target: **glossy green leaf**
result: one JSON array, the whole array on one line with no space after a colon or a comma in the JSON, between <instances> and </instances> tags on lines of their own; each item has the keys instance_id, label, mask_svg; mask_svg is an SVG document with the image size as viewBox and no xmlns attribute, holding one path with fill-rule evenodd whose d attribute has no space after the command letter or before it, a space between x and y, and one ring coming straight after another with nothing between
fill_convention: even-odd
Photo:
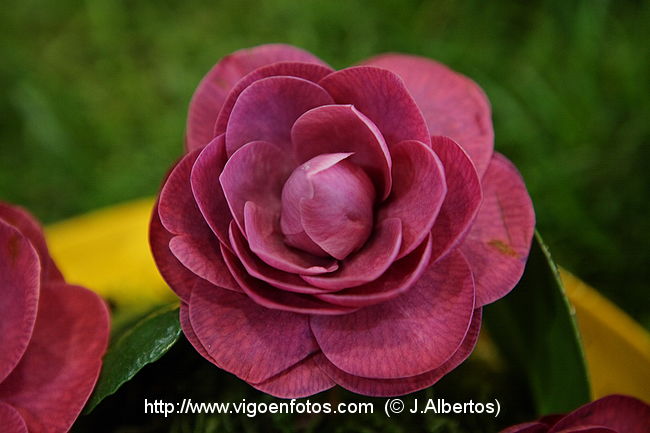
<instances>
[{"instance_id":1,"label":"glossy green leaf","mask_svg":"<svg viewBox=\"0 0 650 433\"><path fill-rule=\"evenodd\" d=\"M583 351L572 308L567 299L555 264L540 236L536 231L525 272L519 284L509 295L485 308L485 324L512 371L513 379L523 378L528 384L538 415L568 412L589 401L590 389Z\"/></svg>"},{"instance_id":2,"label":"glossy green leaf","mask_svg":"<svg viewBox=\"0 0 650 433\"><path fill-rule=\"evenodd\" d=\"M171 348L178 339L181 332L178 306L174 304L159 308L148 314L127 329L117 335L111 343L105 356L101 373L94 391L85 408L85 413L89 413L105 398L114 393L125 383L130 380L146 365L156 361Z\"/></svg>"}]
</instances>

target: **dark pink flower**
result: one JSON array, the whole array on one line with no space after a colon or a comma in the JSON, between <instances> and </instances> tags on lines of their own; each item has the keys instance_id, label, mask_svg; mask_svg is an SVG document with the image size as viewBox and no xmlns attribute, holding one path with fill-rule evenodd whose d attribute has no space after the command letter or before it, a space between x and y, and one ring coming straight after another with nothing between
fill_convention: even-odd
<instances>
[{"instance_id":1,"label":"dark pink flower","mask_svg":"<svg viewBox=\"0 0 650 433\"><path fill-rule=\"evenodd\" d=\"M181 300L181 321L186 336L206 359L268 393L284 397L308 396L338 384L357 393L385 396L403 394L429 386L460 363L471 353L479 333L482 306L507 294L521 277L533 234L534 212L521 176L506 158L493 152L493 134L488 101L476 83L431 60L392 53L365 61L363 65L335 71L306 51L284 45L266 45L233 53L220 61L201 82L190 104L186 141L187 153L165 180L152 220L150 239L159 270Z\"/></svg>"},{"instance_id":2,"label":"dark pink flower","mask_svg":"<svg viewBox=\"0 0 650 433\"><path fill-rule=\"evenodd\" d=\"M650 427L650 406L642 401L632 397L621 395L610 395L582 406L567 415L555 415L547 416L537 421L520 424L503 430L502 433L647 433Z\"/></svg>"},{"instance_id":3,"label":"dark pink flower","mask_svg":"<svg viewBox=\"0 0 650 433\"><path fill-rule=\"evenodd\" d=\"M23 209L0 202L0 430L4 433L24 433L28 432L51 433L67 432L80 413L94 386L100 370L102 357L106 349L109 330L109 315L104 303L96 294L84 288L67 284L49 255L41 229L37 221Z\"/></svg>"}]
</instances>

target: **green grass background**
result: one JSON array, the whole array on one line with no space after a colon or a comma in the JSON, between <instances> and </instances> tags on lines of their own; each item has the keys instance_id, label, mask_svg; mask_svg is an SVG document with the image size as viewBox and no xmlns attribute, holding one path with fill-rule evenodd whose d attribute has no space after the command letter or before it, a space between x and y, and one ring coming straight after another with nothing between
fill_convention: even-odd
<instances>
[{"instance_id":1,"label":"green grass background","mask_svg":"<svg viewBox=\"0 0 650 433\"><path fill-rule=\"evenodd\" d=\"M422 1L418 0L330 1L174 1L60 0L56 1L8 0L0 9L0 198L26 206L47 223L102 206L155 193L167 168L181 154L187 101L203 74L222 56L237 49L267 42L288 42L314 52L338 69L384 51L414 53L437 59L472 77L484 88L492 103L497 148L515 162L525 177L536 207L539 227L559 262L608 295L646 326L650 326L648 283L650 275L650 173L647 166L650 162L650 2L614 1Z\"/></svg>"}]
</instances>

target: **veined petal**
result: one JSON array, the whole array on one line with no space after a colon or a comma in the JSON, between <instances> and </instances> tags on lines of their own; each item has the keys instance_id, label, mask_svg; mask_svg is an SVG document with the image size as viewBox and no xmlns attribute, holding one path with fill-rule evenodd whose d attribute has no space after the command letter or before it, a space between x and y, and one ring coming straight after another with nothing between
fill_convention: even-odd
<instances>
[{"instance_id":1,"label":"veined petal","mask_svg":"<svg viewBox=\"0 0 650 433\"><path fill-rule=\"evenodd\" d=\"M635 433L645 433L650 423L650 406L635 398L622 395L610 395L585 405L573 411L555 424L549 433L557 433L567 431L583 431L581 430L572 430L583 426L599 426L609 428L616 432Z\"/></svg>"},{"instance_id":2,"label":"veined petal","mask_svg":"<svg viewBox=\"0 0 650 433\"><path fill-rule=\"evenodd\" d=\"M462 146L473 161L480 176L485 173L493 152L493 133L490 104L485 94L477 84L468 78L435 61L422 57L398 54L387 54L368 59L365 64L387 69L400 76L422 112L431 135L449 136Z\"/></svg>"},{"instance_id":3,"label":"veined petal","mask_svg":"<svg viewBox=\"0 0 650 433\"><path fill-rule=\"evenodd\" d=\"M216 121L214 135L216 136L225 133L229 119L236 101L244 90L253 83L261 79L276 76L287 76L301 78L316 83L334 70L324 65L315 63L295 62L279 62L264 66L256 69L245 76L231 89L220 111Z\"/></svg>"},{"instance_id":4,"label":"veined petal","mask_svg":"<svg viewBox=\"0 0 650 433\"><path fill-rule=\"evenodd\" d=\"M250 201L261 207L266 211L280 216L282 188L296 163L279 147L271 143L260 141L254 141L239 149L226 163L220 177L220 181L224 194L234 218L242 232L246 232L244 221L244 204Z\"/></svg>"},{"instance_id":5,"label":"veined petal","mask_svg":"<svg viewBox=\"0 0 650 433\"><path fill-rule=\"evenodd\" d=\"M413 98L409 93L403 82L396 74L384 69L367 66L357 66L337 71L323 78L319 84L331 94L337 104L352 104L379 128L389 147L405 140L418 140L428 145L430 141L430 135L423 115Z\"/></svg>"},{"instance_id":6,"label":"veined petal","mask_svg":"<svg viewBox=\"0 0 650 433\"><path fill-rule=\"evenodd\" d=\"M358 250L367 240L373 228L373 207L375 200L375 191L371 181L363 170L347 159L351 154L321 154L295 169L283 188L281 226L285 234L294 234L297 230L286 223L286 216L299 215L298 227L305 232L309 240L331 256L339 260L343 260L354 251ZM289 241L291 245L309 251L311 246L308 242L307 248ZM286 231L287 226L292 230Z\"/></svg>"},{"instance_id":7,"label":"veined petal","mask_svg":"<svg viewBox=\"0 0 650 433\"><path fill-rule=\"evenodd\" d=\"M171 171L161 190L158 205L158 210L161 222L167 231L173 234L186 234L198 238L213 235L196 203L191 187L190 179L192 168L200 153L200 149L189 153L182 158Z\"/></svg>"},{"instance_id":8,"label":"veined petal","mask_svg":"<svg viewBox=\"0 0 650 433\"><path fill-rule=\"evenodd\" d=\"M548 433L549 426L543 423L539 422L528 422L509 427L499 433Z\"/></svg>"},{"instance_id":9,"label":"veined petal","mask_svg":"<svg viewBox=\"0 0 650 433\"><path fill-rule=\"evenodd\" d=\"M37 253L31 242L14 227L0 219L0 288L2 292L0 300L0 384L14 369L25 352L31 337L36 319L39 296L41 267Z\"/></svg>"},{"instance_id":10,"label":"veined petal","mask_svg":"<svg viewBox=\"0 0 650 433\"><path fill-rule=\"evenodd\" d=\"M188 302L189 300L191 289L195 283L199 278L193 273L183 266L170 250L169 244L174 235L165 229L160 220L157 202L153 210L149 228L149 240L152 253L156 265L164 280L169 286L179 297L183 301Z\"/></svg>"},{"instance_id":11,"label":"veined petal","mask_svg":"<svg viewBox=\"0 0 650 433\"><path fill-rule=\"evenodd\" d=\"M249 248L246 239L235 224L231 221L230 234L230 242L237 257L250 276L268 283L273 286L287 291L307 294L326 293L328 290L317 288L307 283L297 275L279 270L267 264L256 256Z\"/></svg>"},{"instance_id":12,"label":"veined petal","mask_svg":"<svg viewBox=\"0 0 650 433\"><path fill-rule=\"evenodd\" d=\"M455 353L464 339L471 322L474 305L474 284L469 266L460 252L449 255L434 266L430 266L411 289L395 299L379 304L363 308L353 313L341 316L312 316L310 323L318 344L326 357L338 368L352 375L378 379L390 379L405 378L422 374L439 367Z\"/></svg>"},{"instance_id":13,"label":"veined petal","mask_svg":"<svg viewBox=\"0 0 650 433\"><path fill-rule=\"evenodd\" d=\"M6 433L28 433L27 427L19 412L16 409L9 405L0 401L0 423L3 427L3 431Z\"/></svg>"},{"instance_id":14,"label":"veined petal","mask_svg":"<svg viewBox=\"0 0 650 433\"><path fill-rule=\"evenodd\" d=\"M184 235L180 235L172 238L169 243L169 248L182 265L196 275L219 287L235 291L242 291L239 287L230 274L221 254L220 242L215 239L197 239Z\"/></svg>"},{"instance_id":15,"label":"veined petal","mask_svg":"<svg viewBox=\"0 0 650 433\"><path fill-rule=\"evenodd\" d=\"M316 107L333 103L331 96L320 86L310 81L295 77L280 76L266 78L256 81L245 89L236 101L229 118L226 130L226 149L229 156L246 144L253 141L265 141L270 142L289 152L291 148L291 129L295 121L305 112Z\"/></svg>"},{"instance_id":16,"label":"veined petal","mask_svg":"<svg viewBox=\"0 0 650 433\"><path fill-rule=\"evenodd\" d=\"M430 235L421 245L408 255L392 264L380 277L375 280L365 284L331 293L324 293L315 295L320 299L324 300L333 304L352 307L360 307L372 305L392 299L407 291L417 282L428 265L431 256L432 242Z\"/></svg>"},{"instance_id":17,"label":"veined petal","mask_svg":"<svg viewBox=\"0 0 650 433\"><path fill-rule=\"evenodd\" d=\"M316 358L320 366L336 383L350 391L369 396L388 397L408 394L428 387L432 385L445 375L462 363L472 352L478 338L481 322L481 308L474 311L471 323L464 340L456 352L443 364L432 370L419 375L396 379L374 379L349 374L337 367L324 357Z\"/></svg>"},{"instance_id":18,"label":"veined petal","mask_svg":"<svg viewBox=\"0 0 650 433\"><path fill-rule=\"evenodd\" d=\"M13 226L24 236L29 240L37 252L41 266L41 278L43 282L51 281L52 282L63 282L64 279L60 271L50 256L43 232L42 228L37 220L28 212L19 206L11 205L0 201L0 221L3 221Z\"/></svg>"},{"instance_id":19,"label":"veined petal","mask_svg":"<svg viewBox=\"0 0 650 433\"><path fill-rule=\"evenodd\" d=\"M209 143L200 153L192 167L190 177L191 188L197 205L206 222L222 243L228 245L228 229L232 216L221 185L219 179L227 160L225 149L225 138L222 134Z\"/></svg>"},{"instance_id":20,"label":"veined petal","mask_svg":"<svg viewBox=\"0 0 650 433\"><path fill-rule=\"evenodd\" d=\"M222 289L200 282L193 288L190 306L190 320L192 328L209 355L222 368L249 382L258 383L270 378L294 365L316 351L317 347L309 326L307 316L288 312L268 309L258 305L245 295Z\"/></svg>"},{"instance_id":21,"label":"veined petal","mask_svg":"<svg viewBox=\"0 0 650 433\"><path fill-rule=\"evenodd\" d=\"M10 404L18 410L30 431L49 433L62 433L68 430L81 411L94 387L100 370L102 357L107 347L109 331L109 314L104 302L94 293L84 288L63 283L42 286L36 325L28 347L20 362L13 371L0 385L0 400Z\"/></svg>"},{"instance_id":22,"label":"veined petal","mask_svg":"<svg viewBox=\"0 0 650 433\"><path fill-rule=\"evenodd\" d=\"M311 276L302 274L303 279L313 285L324 289L335 290L357 286L376 280L388 269L395 259L402 243L402 224L398 218L385 219L380 223L371 237L363 248L343 261L338 270L328 274Z\"/></svg>"},{"instance_id":23,"label":"veined petal","mask_svg":"<svg viewBox=\"0 0 650 433\"><path fill-rule=\"evenodd\" d=\"M205 76L197 88L190 103L187 125L186 144L188 151L203 147L212 140L215 122L228 93L242 77L258 68L278 62L307 62L326 66L320 59L301 49L286 44L268 44L237 51L221 59Z\"/></svg>"},{"instance_id":24,"label":"veined petal","mask_svg":"<svg viewBox=\"0 0 650 433\"><path fill-rule=\"evenodd\" d=\"M471 226L478 212L482 199L482 193L480 180L472 162L459 145L447 137L432 137L432 148L440 160L444 168L447 187L447 193L433 226L432 231L433 244L432 259L436 260L443 256L460 242Z\"/></svg>"},{"instance_id":25,"label":"veined petal","mask_svg":"<svg viewBox=\"0 0 650 433\"><path fill-rule=\"evenodd\" d=\"M226 263L235 279L244 292L249 296L251 300L260 305L269 309L278 310L309 315L336 315L345 314L356 310L356 308L342 306L330 304L312 296L297 292L293 292L282 290L272 286L261 280L251 277L245 270L234 254L223 248L224 258Z\"/></svg>"},{"instance_id":26,"label":"veined petal","mask_svg":"<svg viewBox=\"0 0 650 433\"><path fill-rule=\"evenodd\" d=\"M279 217L273 215L272 211L261 208L254 203L249 201L245 205L244 213L245 217L246 234L251 250L261 259L269 265L283 271L303 275L317 275L332 272L339 268L335 260L315 256L289 247L285 244L282 234L279 229Z\"/></svg>"},{"instance_id":27,"label":"veined petal","mask_svg":"<svg viewBox=\"0 0 650 433\"><path fill-rule=\"evenodd\" d=\"M460 248L470 263L476 284L477 306L486 305L506 295L516 284L522 276L530 248L534 231L535 217L532 203L520 174L511 162L499 154L495 154L482 181L483 201L472 227Z\"/></svg>"},{"instance_id":28,"label":"veined petal","mask_svg":"<svg viewBox=\"0 0 650 433\"><path fill-rule=\"evenodd\" d=\"M352 153L349 160L365 170L374 184L380 198L385 200L391 189L391 156L385 141L376 125L352 105L326 105L311 110L302 115L294 124L291 133L294 154L299 164L305 162L321 154L330 153Z\"/></svg>"},{"instance_id":29,"label":"veined petal","mask_svg":"<svg viewBox=\"0 0 650 433\"><path fill-rule=\"evenodd\" d=\"M179 321L182 330L185 336L192 346L207 360L217 366L219 365L216 362L209 354L198 338L191 325L189 309L189 305L182 301L179 310Z\"/></svg>"},{"instance_id":30,"label":"veined petal","mask_svg":"<svg viewBox=\"0 0 650 433\"><path fill-rule=\"evenodd\" d=\"M300 398L310 396L331 388L335 385L331 378L323 372L316 358L324 356L319 351L277 375L270 378L263 382L251 385L255 388L273 396L281 398Z\"/></svg>"},{"instance_id":31,"label":"veined petal","mask_svg":"<svg viewBox=\"0 0 650 433\"><path fill-rule=\"evenodd\" d=\"M447 188L443 166L436 154L429 147L418 141L404 141L393 147L391 151L393 158L393 188L390 196L380 207L377 216L379 222L392 218L398 218L402 222L403 238L398 258L404 257L416 248L429 234L447 193Z\"/></svg>"}]
</instances>

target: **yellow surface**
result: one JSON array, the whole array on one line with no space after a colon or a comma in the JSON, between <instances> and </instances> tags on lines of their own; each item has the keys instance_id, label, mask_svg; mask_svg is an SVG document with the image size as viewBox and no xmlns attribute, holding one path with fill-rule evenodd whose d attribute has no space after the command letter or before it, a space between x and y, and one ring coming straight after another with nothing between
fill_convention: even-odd
<instances>
[{"instance_id":1,"label":"yellow surface","mask_svg":"<svg viewBox=\"0 0 650 433\"><path fill-rule=\"evenodd\" d=\"M621 310L596 291L562 268L560 273L569 299L575 309L579 330L581 334L590 377L592 384L592 398L595 399L613 393L621 393L635 396L650 403L650 334Z\"/></svg>"},{"instance_id":2,"label":"yellow surface","mask_svg":"<svg viewBox=\"0 0 650 433\"><path fill-rule=\"evenodd\" d=\"M149 248L148 237L148 227L154 199L143 199L92 212L46 227L46 236L51 254L63 273L67 281L87 287L95 291L119 308L142 310L161 303L177 299L161 278L156 268Z\"/></svg>"},{"instance_id":3,"label":"yellow surface","mask_svg":"<svg viewBox=\"0 0 650 433\"><path fill-rule=\"evenodd\" d=\"M158 274L148 246L148 223L154 199L143 199L90 213L55 224L45 230L52 255L68 281L91 288L110 301L118 308L131 311L148 309L152 306L175 299L174 295ZM561 275L570 301L575 308L579 329L582 335L592 387L593 399L612 393L629 394L650 402L650 337L644 329L600 294L566 271L561 269Z\"/></svg>"}]
</instances>

